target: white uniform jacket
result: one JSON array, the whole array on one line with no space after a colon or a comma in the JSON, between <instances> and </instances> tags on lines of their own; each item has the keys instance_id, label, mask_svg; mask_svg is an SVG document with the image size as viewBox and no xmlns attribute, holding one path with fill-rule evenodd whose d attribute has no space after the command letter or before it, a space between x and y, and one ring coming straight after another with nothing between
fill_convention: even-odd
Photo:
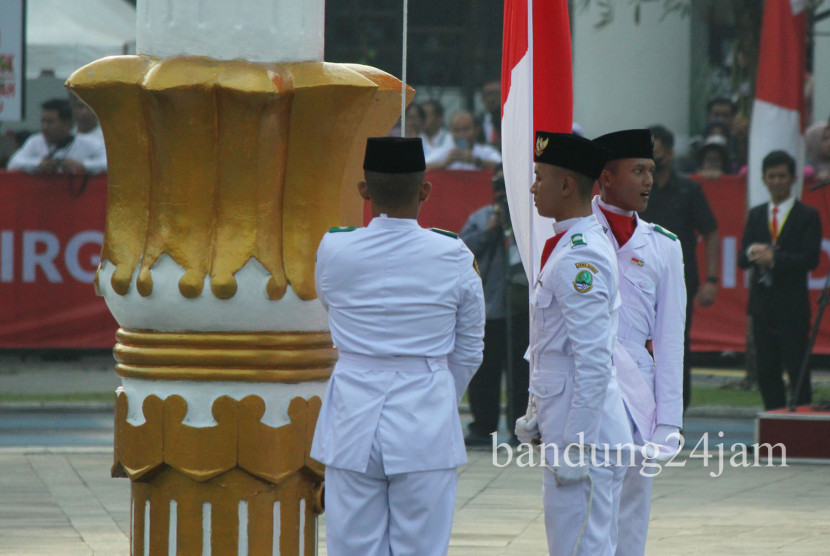
<instances>
[{"instance_id":1,"label":"white uniform jacket","mask_svg":"<svg viewBox=\"0 0 830 556\"><path fill-rule=\"evenodd\" d=\"M638 218L633 236L623 246L619 246L599 205L599 198L595 197L592 203L594 213L616 251L620 280L619 289L623 305L620 311L618 340L634 361L641 374L643 383L649 388L654 400L654 424L682 428L683 403L682 390L686 296L682 250L679 242L673 234ZM626 404L643 393L628 391L629 385L636 382L623 378L624 365L617 365L617 371ZM644 424L637 423L644 440L650 440L651 433ZM647 339L653 341L654 359L646 349Z\"/></svg>"},{"instance_id":2,"label":"white uniform jacket","mask_svg":"<svg viewBox=\"0 0 830 556\"><path fill-rule=\"evenodd\" d=\"M467 462L457 404L482 359L485 308L480 277L474 267L474 256L460 239L421 228L414 219L374 218L367 227L325 235L318 249L315 275L318 297L328 311L333 342L339 352L339 360L330 379L313 440L311 456L325 464L352 471L365 472L375 435L379 438L384 469L387 474L451 468Z\"/></svg>"},{"instance_id":3,"label":"white uniform jacket","mask_svg":"<svg viewBox=\"0 0 830 556\"><path fill-rule=\"evenodd\" d=\"M531 366L530 391L536 398L542 441L547 444L553 443L562 447L583 440L587 444L614 444L631 441L630 430L613 374L612 349L617 331L617 313L621 303L618 292L618 278L613 250L596 218L592 216L556 223L553 228L558 232L568 229L552 252L534 287L531 298L530 358Z\"/></svg>"}]
</instances>

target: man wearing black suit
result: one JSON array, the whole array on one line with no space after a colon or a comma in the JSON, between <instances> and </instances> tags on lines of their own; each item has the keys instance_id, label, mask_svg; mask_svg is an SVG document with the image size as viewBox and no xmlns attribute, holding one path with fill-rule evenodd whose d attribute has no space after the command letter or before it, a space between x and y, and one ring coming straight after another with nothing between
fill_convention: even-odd
<instances>
[{"instance_id":1,"label":"man wearing black suit","mask_svg":"<svg viewBox=\"0 0 830 556\"><path fill-rule=\"evenodd\" d=\"M818 265L821 245L821 226L818 211L791 197L791 190L796 178L794 159L785 151L772 151L762 161L763 181L770 194L770 201L755 207L750 211L743 234L739 263L743 269L752 268L748 312L752 316L758 369L758 382L766 410L786 407L787 400L782 374L782 367L787 369L791 387L791 394L799 405L810 403L811 394L809 370L800 393L792 392L798 381L798 375L807 348L810 314L807 281L808 273Z\"/></svg>"}]
</instances>

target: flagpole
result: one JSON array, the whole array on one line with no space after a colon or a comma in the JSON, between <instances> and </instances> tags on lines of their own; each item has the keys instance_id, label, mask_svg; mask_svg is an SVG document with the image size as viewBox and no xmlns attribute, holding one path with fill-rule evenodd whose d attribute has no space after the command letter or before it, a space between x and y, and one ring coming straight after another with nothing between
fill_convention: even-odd
<instances>
[{"instance_id":1,"label":"flagpole","mask_svg":"<svg viewBox=\"0 0 830 556\"><path fill-rule=\"evenodd\" d=\"M538 255L535 251L536 243L536 228L535 207L532 196L527 196L527 202L529 229L529 254L532 280L531 285L535 282L541 269L536 270L536 266L539 259ZM534 67L533 4L533 0L528 0L527 3L528 16L527 21L528 27L527 31L528 43L528 57L532 76ZM530 86L529 93L528 104L531 108L528 113L529 119L529 144L533 147L535 140L534 86ZM533 168L533 156L531 153L531 168Z\"/></svg>"},{"instance_id":2,"label":"flagpole","mask_svg":"<svg viewBox=\"0 0 830 556\"><path fill-rule=\"evenodd\" d=\"M408 0L403 0L403 18L402 41L402 66L401 89L401 117L400 136L405 138L405 126L406 94L407 80L406 76L407 68L407 49L408 27Z\"/></svg>"}]
</instances>

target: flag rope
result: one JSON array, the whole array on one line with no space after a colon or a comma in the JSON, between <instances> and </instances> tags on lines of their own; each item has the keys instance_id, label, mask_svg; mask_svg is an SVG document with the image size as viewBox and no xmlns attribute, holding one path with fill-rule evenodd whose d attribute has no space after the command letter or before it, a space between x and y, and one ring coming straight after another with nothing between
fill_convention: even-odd
<instances>
[{"instance_id":1,"label":"flag rope","mask_svg":"<svg viewBox=\"0 0 830 556\"><path fill-rule=\"evenodd\" d=\"M402 41L402 52L401 103L401 115L400 136L405 137L406 86L407 58L408 19L408 0L403 0L403 18Z\"/></svg>"}]
</instances>

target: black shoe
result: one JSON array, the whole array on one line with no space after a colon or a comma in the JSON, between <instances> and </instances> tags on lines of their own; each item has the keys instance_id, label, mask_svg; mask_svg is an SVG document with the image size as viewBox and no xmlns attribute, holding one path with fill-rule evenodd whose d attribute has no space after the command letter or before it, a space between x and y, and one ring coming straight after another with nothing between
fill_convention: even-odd
<instances>
[{"instance_id":1,"label":"black shoe","mask_svg":"<svg viewBox=\"0 0 830 556\"><path fill-rule=\"evenodd\" d=\"M473 434L469 434L464 440L467 447L473 448L488 447L492 444L492 440L489 436L485 436Z\"/></svg>"}]
</instances>

